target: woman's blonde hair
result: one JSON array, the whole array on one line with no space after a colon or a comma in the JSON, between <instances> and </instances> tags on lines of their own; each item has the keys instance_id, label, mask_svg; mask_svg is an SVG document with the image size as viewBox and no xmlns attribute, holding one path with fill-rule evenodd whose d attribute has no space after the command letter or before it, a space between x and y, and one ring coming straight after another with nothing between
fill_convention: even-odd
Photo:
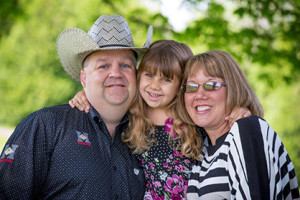
<instances>
[{"instance_id":1,"label":"woman's blonde hair","mask_svg":"<svg viewBox=\"0 0 300 200\"><path fill-rule=\"evenodd\" d=\"M182 87L186 82L189 75L194 74L201 68L203 69L205 74L209 76L214 77L222 78L227 85L227 92L226 109L231 112L235 107L247 107L250 111L252 115L256 115L260 117L263 117L264 112L263 108L256 95L249 83L245 75L233 57L228 53L224 51L218 50L213 50L207 52L196 55L190 58L186 66L186 69L183 78L182 83ZM192 123L192 122L185 108L184 95L183 91L180 94L180 98L178 98L179 103L180 111L184 113L182 117L186 122Z\"/></svg>"},{"instance_id":2,"label":"woman's blonde hair","mask_svg":"<svg viewBox=\"0 0 300 200\"><path fill-rule=\"evenodd\" d=\"M188 60L193 54L191 50L187 45L171 40L159 40L151 44L151 45L144 55L140 62L137 74L137 85L139 86L142 72L147 71L155 74L158 72L165 77L172 79L176 76L181 83L183 73L185 69L185 65ZM124 142L127 142L129 147L134 149L134 153L141 153L147 150L149 150L156 140L153 134L155 126L148 117L148 106L141 96L138 90L133 104L130 110L131 113L129 125L127 131L124 133L122 138ZM177 96L176 96L169 105L168 108L174 118L173 131L176 131L179 136L175 138L177 144L175 149L180 149L184 156L194 159L198 159L201 151L202 139L197 132L195 126L190 124L185 124L181 118L181 114L178 110L176 102ZM180 84L177 89L180 93ZM173 139L169 137L169 141Z\"/></svg>"}]
</instances>

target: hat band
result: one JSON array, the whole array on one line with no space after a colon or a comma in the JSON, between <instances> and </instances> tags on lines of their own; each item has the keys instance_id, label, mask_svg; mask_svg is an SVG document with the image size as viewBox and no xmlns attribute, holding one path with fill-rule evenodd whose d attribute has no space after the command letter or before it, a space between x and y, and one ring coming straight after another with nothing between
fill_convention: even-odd
<instances>
[{"instance_id":1,"label":"hat band","mask_svg":"<svg viewBox=\"0 0 300 200\"><path fill-rule=\"evenodd\" d=\"M111 45L105 45L99 46L100 48L113 47L131 47L127 45L113 44L109 44ZM84 58L81 63L83 67L83 64L87 57L93 53L92 51L91 53L90 53L84 57ZM134 51L133 51L136 58L137 60L137 56L138 56L136 52Z\"/></svg>"},{"instance_id":2,"label":"hat band","mask_svg":"<svg viewBox=\"0 0 300 200\"><path fill-rule=\"evenodd\" d=\"M99 46L100 48L111 47L131 47L127 45L113 44L109 44L111 45L105 45Z\"/></svg>"},{"instance_id":3,"label":"hat band","mask_svg":"<svg viewBox=\"0 0 300 200\"><path fill-rule=\"evenodd\" d=\"M131 46L118 44L111 44L109 45L105 45L99 46L100 48L111 47L129 47L133 48ZM138 58L138 55L136 51L132 50L136 59ZM85 60L84 58L83 62Z\"/></svg>"}]
</instances>

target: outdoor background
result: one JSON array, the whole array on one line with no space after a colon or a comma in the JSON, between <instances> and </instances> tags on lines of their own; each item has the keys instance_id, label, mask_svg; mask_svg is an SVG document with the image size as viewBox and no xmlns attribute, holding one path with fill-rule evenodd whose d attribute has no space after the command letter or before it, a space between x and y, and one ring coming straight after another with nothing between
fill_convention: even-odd
<instances>
[{"instance_id":1,"label":"outdoor background","mask_svg":"<svg viewBox=\"0 0 300 200\"><path fill-rule=\"evenodd\" d=\"M46 106L67 103L81 87L80 83L75 83L63 70L59 62L56 52L56 38L62 30L71 27L77 27L87 31L99 16L105 14L120 14L127 20L130 26L136 46L142 46L146 38L147 27L151 24L154 29L154 36L152 41L159 39L174 39L189 45L195 54L212 49L222 49L228 51L237 59L262 103L265 110L265 118L273 128L280 136L295 166L299 183L300 177L300 109L300 0L231 0L216 1L212 0L184 0L174 8L174 0L164 1L164 5L160 0L88 0L84 1L70 0L0 0L0 136L0 146L2 150L9 134L22 119L30 113ZM178 7L182 8L186 12L177 12ZM164 6L166 2L173 2L168 6ZM174 10L173 15L167 14Z\"/></svg>"}]
</instances>

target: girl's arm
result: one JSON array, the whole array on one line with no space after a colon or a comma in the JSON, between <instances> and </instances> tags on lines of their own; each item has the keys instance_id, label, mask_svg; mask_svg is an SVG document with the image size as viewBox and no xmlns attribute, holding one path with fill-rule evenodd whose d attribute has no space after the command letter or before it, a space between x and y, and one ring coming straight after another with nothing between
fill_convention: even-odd
<instances>
[{"instance_id":1,"label":"girl's arm","mask_svg":"<svg viewBox=\"0 0 300 200\"><path fill-rule=\"evenodd\" d=\"M87 113L89 112L90 106L88 99L87 99L84 91L79 91L74 97L74 98L69 101L69 104L72 108L77 107L79 110L84 111Z\"/></svg>"}]
</instances>

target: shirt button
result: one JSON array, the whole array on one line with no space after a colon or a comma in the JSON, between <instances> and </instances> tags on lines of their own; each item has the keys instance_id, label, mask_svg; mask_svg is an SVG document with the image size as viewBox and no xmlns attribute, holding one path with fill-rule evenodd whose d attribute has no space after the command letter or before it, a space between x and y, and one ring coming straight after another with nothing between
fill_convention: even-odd
<instances>
[{"instance_id":1,"label":"shirt button","mask_svg":"<svg viewBox=\"0 0 300 200\"><path fill-rule=\"evenodd\" d=\"M115 166L113 166L113 170L116 171L117 169L117 167Z\"/></svg>"}]
</instances>

